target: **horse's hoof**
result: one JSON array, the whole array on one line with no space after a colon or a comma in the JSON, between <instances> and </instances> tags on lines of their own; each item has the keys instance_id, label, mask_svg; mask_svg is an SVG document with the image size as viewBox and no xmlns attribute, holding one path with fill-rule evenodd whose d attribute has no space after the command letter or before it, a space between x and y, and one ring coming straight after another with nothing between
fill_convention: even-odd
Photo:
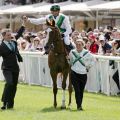
<instances>
[{"instance_id":1,"label":"horse's hoof","mask_svg":"<svg viewBox=\"0 0 120 120\"><path fill-rule=\"evenodd\" d=\"M57 107L58 106L54 106L55 110Z\"/></svg>"},{"instance_id":2,"label":"horse's hoof","mask_svg":"<svg viewBox=\"0 0 120 120\"><path fill-rule=\"evenodd\" d=\"M55 110L57 107L57 105L54 105Z\"/></svg>"},{"instance_id":3,"label":"horse's hoof","mask_svg":"<svg viewBox=\"0 0 120 120\"><path fill-rule=\"evenodd\" d=\"M68 105L68 109L71 110L72 108L72 106L70 105Z\"/></svg>"},{"instance_id":4,"label":"horse's hoof","mask_svg":"<svg viewBox=\"0 0 120 120\"><path fill-rule=\"evenodd\" d=\"M66 109L66 106L61 106L61 109Z\"/></svg>"}]
</instances>

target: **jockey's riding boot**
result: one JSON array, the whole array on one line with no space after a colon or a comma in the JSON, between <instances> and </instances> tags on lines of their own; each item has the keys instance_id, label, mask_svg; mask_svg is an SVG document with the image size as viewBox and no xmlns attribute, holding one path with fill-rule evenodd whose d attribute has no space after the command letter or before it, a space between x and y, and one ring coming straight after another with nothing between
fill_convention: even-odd
<instances>
[{"instance_id":1,"label":"jockey's riding boot","mask_svg":"<svg viewBox=\"0 0 120 120\"><path fill-rule=\"evenodd\" d=\"M71 42L70 45L65 45L65 47L68 53L73 49L74 49L74 47Z\"/></svg>"}]
</instances>

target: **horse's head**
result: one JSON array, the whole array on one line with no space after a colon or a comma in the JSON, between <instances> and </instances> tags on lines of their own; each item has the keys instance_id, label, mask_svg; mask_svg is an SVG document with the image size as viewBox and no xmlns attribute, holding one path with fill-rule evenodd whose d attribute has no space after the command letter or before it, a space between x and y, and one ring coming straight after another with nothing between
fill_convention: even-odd
<instances>
[{"instance_id":1,"label":"horse's head","mask_svg":"<svg viewBox=\"0 0 120 120\"><path fill-rule=\"evenodd\" d=\"M46 25L49 27L55 27L55 21L53 19L49 19L47 20L46 21Z\"/></svg>"},{"instance_id":2,"label":"horse's head","mask_svg":"<svg viewBox=\"0 0 120 120\"><path fill-rule=\"evenodd\" d=\"M47 42L44 48L45 48L46 52L50 52L49 51L53 43L53 39L51 39L51 35L49 34L53 33L53 29L55 28L55 21L52 19L48 19L50 20L46 20L46 24L47 28L46 26L48 33L48 37Z\"/></svg>"},{"instance_id":3,"label":"horse's head","mask_svg":"<svg viewBox=\"0 0 120 120\"><path fill-rule=\"evenodd\" d=\"M52 19L48 20L46 20L46 24L50 30L48 37L48 41L46 45L48 50L48 48L50 48L56 52L59 53L62 51L63 53L64 49L64 45L62 40L61 39L61 35L59 30L55 25L55 21Z\"/></svg>"},{"instance_id":4,"label":"horse's head","mask_svg":"<svg viewBox=\"0 0 120 120\"><path fill-rule=\"evenodd\" d=\"M46 23L47 27L49 30L47 31L49 31L48 35L49 33L48 38L48 43L47 44L51 45L51 43L52 45L55 39L55 35L56 37L55 32L56 26L55 25L55 21L52 19L48 19L50 20L46 20Z\"/></svg>"}]
</instances>

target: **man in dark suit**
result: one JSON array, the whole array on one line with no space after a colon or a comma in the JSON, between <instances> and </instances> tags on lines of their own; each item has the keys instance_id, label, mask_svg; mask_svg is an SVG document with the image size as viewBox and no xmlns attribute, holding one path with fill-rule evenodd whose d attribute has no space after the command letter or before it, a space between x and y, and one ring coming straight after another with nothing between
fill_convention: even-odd
<instances>
[{"instance_id":1,"label":"man in dark suit","mask_svg":"<svg viewBox=\"0 0 120 120\"><path fill-rule=\"evenodd\" d=\"M5 84L3 93L2 98L3 106L1 108L2 110L9 109L13 108L14 106L14 100L17 88L18 79L19 73L19 67L17 61L22 62L22 58L20 54L19 53L17 46L17 42L14 40L13 40L11 31L8 29L4 29L2 32L3 39L1 44L0 47L0 56L2 56L3 60L1 68L2 68L3 74L5 78L6 83ZM15 37L16 40L21 36L25 29L24 25L23 27L22 25L21 27L17 33Z\"/></svg>"}]
</instances>

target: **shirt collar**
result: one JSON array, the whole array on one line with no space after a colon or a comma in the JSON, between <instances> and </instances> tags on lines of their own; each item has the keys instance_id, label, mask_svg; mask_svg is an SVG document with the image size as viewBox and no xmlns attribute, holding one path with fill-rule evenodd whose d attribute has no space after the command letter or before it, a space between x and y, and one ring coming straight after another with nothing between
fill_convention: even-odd
<instances>
[{"instance_id":1,"label":"shirt collar","mask_svg":"<svg viewBox=\"0 0 120 120\"><path fill-rule=\"evenodd\" d=\"M6 43L13 42L11 41L5 40L2 42Z\"/></svg>"}]
</instances>

